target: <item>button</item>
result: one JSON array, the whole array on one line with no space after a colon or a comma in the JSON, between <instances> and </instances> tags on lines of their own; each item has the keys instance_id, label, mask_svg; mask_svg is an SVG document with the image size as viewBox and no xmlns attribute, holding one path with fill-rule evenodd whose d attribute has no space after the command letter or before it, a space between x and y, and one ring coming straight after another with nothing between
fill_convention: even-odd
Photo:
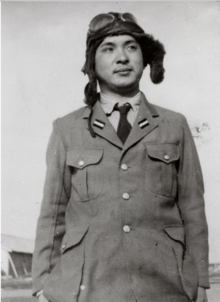
<instances>
[{"instance_id":1,"label":"button","mask_svg":"<svg viewBox=\"0 0 220 302\"><path fill-rule=\"evenodd\" d=\"M170 156L169 158L169 155L165 154L167 155L164 155L164 159L169 160Z\"/></svg>"},{"instance_id":2,"label":"button","mask_svg":"<svg viewBox=\"0 0 220 302\"><path fill-rule=\"evenodd\" d=\"M129 167L125 164L122 164L121 167L122 170L126 171L128 168Z\"/></svg>"},{"instance_id":3,"label":"button","mask_svg":"<svg viewBox=\"0 0 220 302\"><path fill-rule=\"evenodd\" d=\"M127 233L131 232L130 231L130 227L127 225L126 224L123 228L123 231Z\"/></svg>"},{"instance_id":4,"label":"button","mask_svg":"<svg viewBox=\"0 0 220 302\"><path fill-rule=\"evenodd\" d=\"M63 244L62 247L62 249L65 249L66 245L67 244Z\"/></svg>"},{"instance_id":5,"label":"button","mask_svg":"<svg viewBox=\"0 0 220 302\"><path fill-rule=\"evenodd\" d=\"M79 162L79 166L83 166L84 165L84 161L82 160L80 161Z\"/></svg>"},{"instance_id":6,"label":"button","mask_svg":"<svg viewBox=\"0 0 220 302\"><path fill-rule=\"evenodd\" d=\"M123 198L127 200L130 198L129 194L127 193L123 193Z\"/></svg>"}]
</instances>

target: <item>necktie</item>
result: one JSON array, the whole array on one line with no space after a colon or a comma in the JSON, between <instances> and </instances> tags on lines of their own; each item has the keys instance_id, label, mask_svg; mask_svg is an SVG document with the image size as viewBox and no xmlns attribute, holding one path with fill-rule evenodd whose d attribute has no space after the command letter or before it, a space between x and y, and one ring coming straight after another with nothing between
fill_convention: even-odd
<instances>
[{"instance_id":1,"label":"necktie","mask_svg":"<svg viewBox=\"0 0 220 302\"><path fill-rule=\"evenodd\" d=\"M118 104L115 106L114 110L118 110L120 114L120 117L118 126L117 133L123 144L124 144L132 128L131 124L128 122L127 118L127 114L131 107L132 106L128 103L127 103L122 106L119 107Z\"/></svg>"}]
</instances>

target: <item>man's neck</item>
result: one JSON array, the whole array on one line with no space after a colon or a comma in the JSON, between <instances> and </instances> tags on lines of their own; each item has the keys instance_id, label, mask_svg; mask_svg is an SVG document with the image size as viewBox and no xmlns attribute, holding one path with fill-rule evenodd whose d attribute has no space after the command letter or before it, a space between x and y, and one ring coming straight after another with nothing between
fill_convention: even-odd
<instances>
[{"instance_id":1,"label":"man's neck","mask_svg":"<svg viewBox=\"0 0 220 302\"><path fill-rule=\"evenodd\" d=\"M124 101L129 100L131 98L132 98L140 92L139 89L138 91L128 94L119 94L112 91L101 91L101 93L106 97L104 98L108 98L113 100L119 103L124 103Z\"/></svg>"}]
</instances>

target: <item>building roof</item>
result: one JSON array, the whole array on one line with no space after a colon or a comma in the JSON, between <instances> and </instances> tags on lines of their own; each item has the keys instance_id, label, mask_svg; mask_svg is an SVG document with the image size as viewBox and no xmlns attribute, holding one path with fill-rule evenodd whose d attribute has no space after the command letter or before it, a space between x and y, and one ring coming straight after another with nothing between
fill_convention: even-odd
<instances>
[{"instance_id":1,"label":"building roof","mask_svg":"<svg viewBox=\"0 0 220 302\"><path fill-rule=\"evenodd\" d=\"M8 251L13 252L28 253L32 254L34 249L34 240L30 239L22 238L10 235L1 234L1 244L2 248L7 250Z\"/></svg>"}]
</instances>

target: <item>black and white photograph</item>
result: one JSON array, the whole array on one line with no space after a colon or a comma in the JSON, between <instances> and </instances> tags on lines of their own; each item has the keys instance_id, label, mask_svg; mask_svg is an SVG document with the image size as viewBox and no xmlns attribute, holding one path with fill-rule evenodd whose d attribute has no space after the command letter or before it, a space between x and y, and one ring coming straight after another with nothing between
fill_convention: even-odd
<instances>
[{"instance_id":1,"label":"black and white photograph","mask_svg":"<svg viewBox=\"0 0 220 302\"><path fill-rule=\"evenodd\" d=\"M133 1L43 2L1 1L1 14L2 179L1 252L1 297L4 302L220 302L220 204L219 200L220 134L220 2L137 2Z\"/></svg>"}]
</instances>

